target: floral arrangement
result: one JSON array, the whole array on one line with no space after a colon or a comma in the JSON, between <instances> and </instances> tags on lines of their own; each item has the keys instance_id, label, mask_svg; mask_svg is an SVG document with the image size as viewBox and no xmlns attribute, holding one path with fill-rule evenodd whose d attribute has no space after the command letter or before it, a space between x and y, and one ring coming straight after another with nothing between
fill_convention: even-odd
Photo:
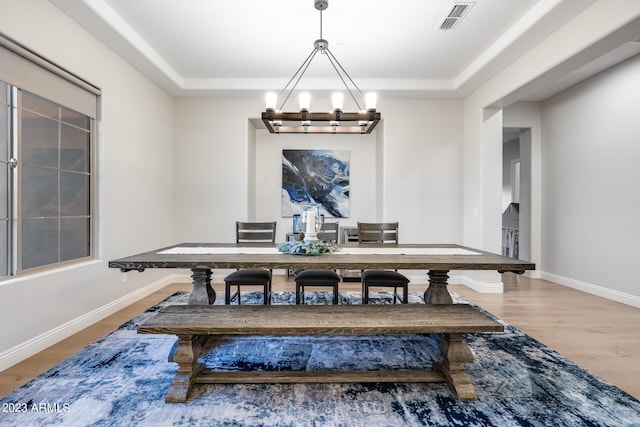
<instances>
[{"instance_id":1,"label":"floral arrangement","mask_svg":"<svg viewBox=\"0 0 640 427\"><path fill-rule=\"evenodd\" d=\"M337 244L320 240L308 242L300 241L288 241L280 243L276 246L277 250L281 252L297 255L319 255L325 253L330 253L339 249Z\"/></svg>"}]
</instances>

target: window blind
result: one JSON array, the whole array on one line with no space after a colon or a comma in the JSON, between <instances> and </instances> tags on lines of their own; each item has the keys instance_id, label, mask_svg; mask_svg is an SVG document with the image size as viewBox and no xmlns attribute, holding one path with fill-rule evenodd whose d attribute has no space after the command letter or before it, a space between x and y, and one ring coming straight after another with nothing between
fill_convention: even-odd
<instances>
[{"instance_id":1,"label":"window blind","mask_svg":"<svg viewBox=\"0 0 640 427\"><path fill-rule=\"evenodd\" d=\"M4 81L13 85L49 99L95 119L97 115L97 98L101 93L100 89L20 45L0 33L0 80Z\"/></svg>"}]
</instances>

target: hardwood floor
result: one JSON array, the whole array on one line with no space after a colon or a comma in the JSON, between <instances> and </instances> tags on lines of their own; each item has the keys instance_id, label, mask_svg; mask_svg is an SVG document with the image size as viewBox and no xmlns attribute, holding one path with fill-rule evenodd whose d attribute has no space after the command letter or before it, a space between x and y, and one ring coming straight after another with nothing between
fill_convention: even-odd
<instances>
[{"instance_id":1,"label":"hardwood floor","mask_svg":"<svg viewBox=\"0 0 640 427\"><path fill-rule=\"evenodd\" d=\"M503 278L505 289L504 294L480 294L462 285L450 285L450 290L458 293L509 323L608 382L613 384L640 400L640 364L640 309L542 280L534 280L508 273Z\"/></svg>"},{"instance_id":2,"label":"hardwood floor","mask_svg":"<svg viewBox=\"0 0 640 427\"><path fill-rule=\"evenodd\" d=\"M505 289L503 294L480 294L462 285L450 285L448 289L463 296L501 318L607 381L617 386L640 400L640 315L639 309L541 280L527 278L507 273L503 277ZM0 396L4 396L140 313L179 290L191 290L191 284L172 284L92 326L0 373ZM279 275L274 281L274 290L294 290L294 283ZM340 283L340 291L360 291L360 283ZM410 291L424 292L426 285L411 284ZM214 288L220 297L223 293L223 286L215 283Z\"/></svg>"}]
</instances>

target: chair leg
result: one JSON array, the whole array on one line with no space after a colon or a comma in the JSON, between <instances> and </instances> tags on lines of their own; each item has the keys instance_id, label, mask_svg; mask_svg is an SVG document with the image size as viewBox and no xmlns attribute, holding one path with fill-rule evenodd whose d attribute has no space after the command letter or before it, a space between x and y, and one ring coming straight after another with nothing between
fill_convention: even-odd
<instances>
[{"instance_id":1,"label":"chair leg","mask_svg":"<svg viewBox=\"0 0 640 427\"><path fill-rule=\"evenodd\" d=\"M238 304L240 304L240 286L232 283L225 283L225 305L229 305L236 295L238 296ZM237 288L237 292L236 293L232 295L232 289L230 289L234 286L238 287Z\"/></svg>"},{"instance_id":2,"label":"chair leg","mask_svg":"<svg viewBox=\"0 0 640 427\"><path fill-rule=\"evenodd\" d=\"M268 282L265 282L263 288L263 295L264 305L269 305L270 303L269 289L268 291L269 286Z\"/></svg>"},{"instance_id":3,"label":"chair leg","mask_svg":"<svg viewBox=\"0 0 640 427\"><path fill-rule=\"evenodd\" d=\"M369 289L368 288L368 284L363 281L362 286L362 298L363 304L368 304L369 302L369 297L368 293Z\"/></svg>"},{"instance_id":4,"label":"chair leg","mask_svg":"<svg viewBox=\"0 0 640 427\"><path fill-rule=\"evenodd\" d=\"M397 302L408 304L408 293L407 288L403 285L393 286L393 304L397 304ZM362 298L363 304L369 304L369 287L370 287L369 283L363 282L362 287ZM398 288L402 288L403 292L401 296L397 293ZM376 286L376 283L371 286Z\"/></svg>"},{"instance_id":5,"label":"chair leg","mask_svg":"<svg viewBox=\"0 0 640 427\"><path fill-rule=\"evenodd\" d=\"M398 287L394 287L394 304L396 303L396 299L401 302L399 303L407 304L408 302L408 288L403 285L399 287L402 288L403 293L401 297L397 292Z\"/></svg>"},{"instance_id":6,"label":"chair leg","mask_svg":"<svg viewBox=\"0 0 640 427\"><path fill-rule=\"evenodd\" d=\"M241 285L232 283L226 284L225 282L225 304L229 305L237 294L238 305L241 305ZM263 305L271 305L271 282L266 280L263 284ZM232 296L231 287L235 285L236 293ZM257 282L256 285L260 285Z\"/></svg>"},{"instance_id":7,"label":"chair leg","mask_svg":"<svg viewBox=\"0 0 640 427\"><path fill-rule=\"evenodd\" d=\"M305 285L297 282L296 285L296 304L302 305L306 305L305 296ZM340 303L339 302L338 282L328 282L327 287L332 287L332 304L336 305ZM323 283L321 286L325 286ZM314 286L313 284L308 286Z\"/></svg>"}]
</instances>

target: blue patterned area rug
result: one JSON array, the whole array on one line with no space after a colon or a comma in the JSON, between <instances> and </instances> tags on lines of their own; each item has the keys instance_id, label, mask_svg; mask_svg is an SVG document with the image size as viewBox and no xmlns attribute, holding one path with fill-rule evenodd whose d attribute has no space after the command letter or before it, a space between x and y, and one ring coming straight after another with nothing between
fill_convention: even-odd
<instances>
[{"instance_id":1,"label":"blue patterned area rug","mask_svg":"<svg viewBox=\"0 0 640 427\"><path fill-rule=\"evenodd\" d=\"M176 340L173 336L136 334L137 325L165 305L186 303L188 293L178 293L99 340L1 400L0 426L153 426L239 426L243 425L320 426L640 426L640 402L617 388L605 382L506 323L506 333L469 334L466 339L477 360L466 368L479 395L478 401L458 401L446 384L312 384L256 385L197 385L186 404L165 404L164 397L177 367L166 359ZM225 370L419 369L429 369L439 355L433 337L421 335L402 336L318 337L251 337L231 338L203 359L207 366ZM294 303L294 293L275 293L274 304ZM355 293L341 294L341 303L359 303L360 297ZM248 295L243 302L258 301L259 297ZM420 295L411 295L411 302L421 302ZM317 302L330 301L327 293ZM383 302L388 295L381 295L377 302Z\"/></svg>"}]
</instances>

